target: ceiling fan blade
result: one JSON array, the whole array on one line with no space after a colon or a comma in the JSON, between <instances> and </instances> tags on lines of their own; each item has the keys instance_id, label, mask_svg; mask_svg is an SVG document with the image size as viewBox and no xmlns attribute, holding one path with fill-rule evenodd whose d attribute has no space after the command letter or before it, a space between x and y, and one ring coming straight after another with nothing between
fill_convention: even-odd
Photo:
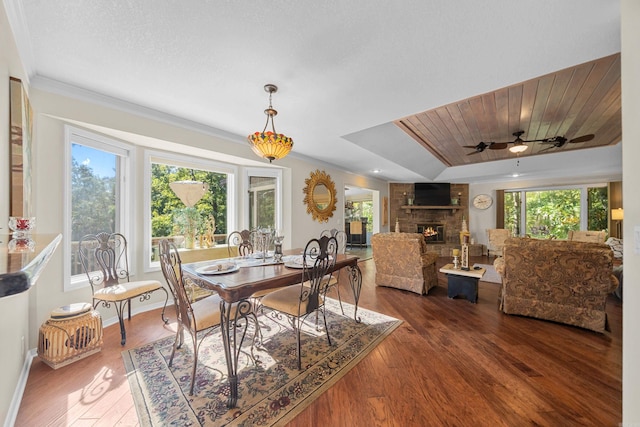
<instances>
[{"instance_id":1,"label":"ceiling fan blade","mask_svg":"<svg viewBox=\"0 0 640 427\"><path fill-rule=\"evenodd\" d=\"M486 143L482 141L481 142L474 146L470 146L468 145L463 147L469 148L473 148L475 151L472 153L469 154L479 153L483 152L486 148L490 147L493 143L489 142L490 143Z\"/></svg>"},{"instance_id":2,"label":"ceiling fan blade","mask_svg":"<svg viewBox=\"0 0 640 427\"><path fill-rule=\"evenodd\" d=\"M506 149L508 145L508 143L507 142L504 142L500 143L494 143L490 144L489 148L493 150L504 149Z\"/></svg>"},{"instance_id":3,"label":"ceiling fan blade","mask_svg":"<svg viewBox=\"0 0 640 427\"><path fill-rule=\"evenodd\" d=\"M553 141L556 137L552 138L537 139L533 140L525 140L521 141L524 143L535 142L553 142Z\"/></svg>"},{"instance_id":4,"label":"ceiling fan blade","mask_svg":"<svg viewBox=\"0 0 640 427\"><path fill-rule=\"evenodd\" d=\"M570 143L577 143L586 142L591 140L596 136L593 134L588 134L573 139L568 141Z\"/></svg>"},{"instance_id":5,"label":"ceiling fan blade","mask_svg":"<svg viewBox=\"0 0 640 427\"><path fill-rule=\"evenodd\" d=\"M559 148L555 145L551 145L551 146L545 148L539 151L538 154L541 153L542 153L549 150L555 148Z\"/></svg>"}]
</instances>

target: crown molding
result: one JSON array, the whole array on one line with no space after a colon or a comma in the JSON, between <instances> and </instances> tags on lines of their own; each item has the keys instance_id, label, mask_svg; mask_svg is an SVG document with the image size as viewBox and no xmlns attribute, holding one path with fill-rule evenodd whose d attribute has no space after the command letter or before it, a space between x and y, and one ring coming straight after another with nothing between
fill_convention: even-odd
<instances>
[{"instance_id":1,"label":"crown molding","mask_svg":"<svg viewBox=\"0 0 640 427\"><path fill-rule=\"evenodd\" d=\"M26 22L23 6L23 3L19 0L3 0L4 7L6 12L8 21L11 28L21 62L25 74L23 78L23 82L29 85L35 71L35 58L33 54L33 48L30 41L31 39Z\"/></svg>"},{"instance_id":2,"label":"crown molding","mask_svg":"<svg viewBox=\"0 0 640 427\"><path fill-rule=\"evenodd\" d=\"M132 103L113 97L95 92L56 80L37 75L32 78L31 86L36 89L104 107L113 109L156 121L209 135L229 141L242 144L246 144L246 137L242 136L200 123L157 110Z\"/></svg>"}]
</instances>

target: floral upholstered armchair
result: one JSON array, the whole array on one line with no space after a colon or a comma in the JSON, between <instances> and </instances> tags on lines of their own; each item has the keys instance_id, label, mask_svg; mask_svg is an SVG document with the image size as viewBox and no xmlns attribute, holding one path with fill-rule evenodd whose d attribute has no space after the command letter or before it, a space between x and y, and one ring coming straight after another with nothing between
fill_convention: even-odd
<instances>
[{"instance_id":1,"label":"floral upholstered armchair","mask_svg":"<svg viewBox=\"0 0 640 427\"><path fill-rule=\"evenodd\" d=\"M500 309L505 313L529 316L572 325L600 332L608 328L605 307L607 296L617 288L619 282L613 274L613 253L608 245L597 243L555 240L542 240L527 238L510 238L505 242L502 259L497 259L494 265L502 277L502 283Z\"/></svg>"},{"instance_id":2,"label":"floral upholstered armchair","mask_svg":"<svg viewBox=\"0 0 640 427\"><path fill-rule=\"evenodd\" d=\"M429 289L437 286L437 272L435 263L438 257L438 253L427 251L427 245L422 235L418 233L377 233L372 236L373 257L376 269L375 285L396 288L411 291L422 295L428 293Z\"/></svg>"}]
</instances>

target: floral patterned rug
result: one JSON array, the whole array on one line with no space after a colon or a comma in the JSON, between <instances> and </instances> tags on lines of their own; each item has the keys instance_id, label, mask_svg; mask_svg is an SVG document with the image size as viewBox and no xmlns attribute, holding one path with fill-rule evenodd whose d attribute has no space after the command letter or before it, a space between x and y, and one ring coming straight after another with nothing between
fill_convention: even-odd
<instances>
[{"instance_id":1,"label":"floral patterned rug","mask_svg":"<svg viewBox=\"0 0 640 427\"><path fill-rule=\"evenodd\" d=\"M141 426L182 426L193 425L214 426L283 425L300 412L318 396L329 388L355 365L400 324L400 320L359 307L358 314L362 321L357 324L353 319L353 306L343 303L346 316L342 315L337 301L327 298L327 319L332 345L328 345L325 331L315 329L315 315L309 316L301 336L303 370L297 370L295 335L286 319L277 319L269 312L258 316L261 327L262 343L252 348L250 339L245 340L239 363L239 388L238 407L231 409L225 407L229 391L225 358L219 329L210 334L201 345L193 397L189 395L193 350L187 333L185 344L177 350L171 369L168 364L174 340L174 335L122 353Z\"/></svg>"}]
</instances>

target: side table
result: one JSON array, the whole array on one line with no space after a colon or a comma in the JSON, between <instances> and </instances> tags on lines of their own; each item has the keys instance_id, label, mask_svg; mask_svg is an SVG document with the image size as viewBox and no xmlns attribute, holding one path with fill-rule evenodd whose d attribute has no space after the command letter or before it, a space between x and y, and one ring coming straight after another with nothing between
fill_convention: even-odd
<instances>
[{"instance_id":1,"label":"side table","mask_svg":"<svg viewBox=\"0 0 640 427\"><path fill-rule=\"evenodd\" d=\"M478 282L482 277L486 270L483 268L476 269L472 268L468 270L455 269L453 264L448 264L440 268L439 272L447 274L448 284L448 297L453 298L461 294L465 296L467 300L473 303L477 303L478 293Z\"/></svg>"}]
</instances>

